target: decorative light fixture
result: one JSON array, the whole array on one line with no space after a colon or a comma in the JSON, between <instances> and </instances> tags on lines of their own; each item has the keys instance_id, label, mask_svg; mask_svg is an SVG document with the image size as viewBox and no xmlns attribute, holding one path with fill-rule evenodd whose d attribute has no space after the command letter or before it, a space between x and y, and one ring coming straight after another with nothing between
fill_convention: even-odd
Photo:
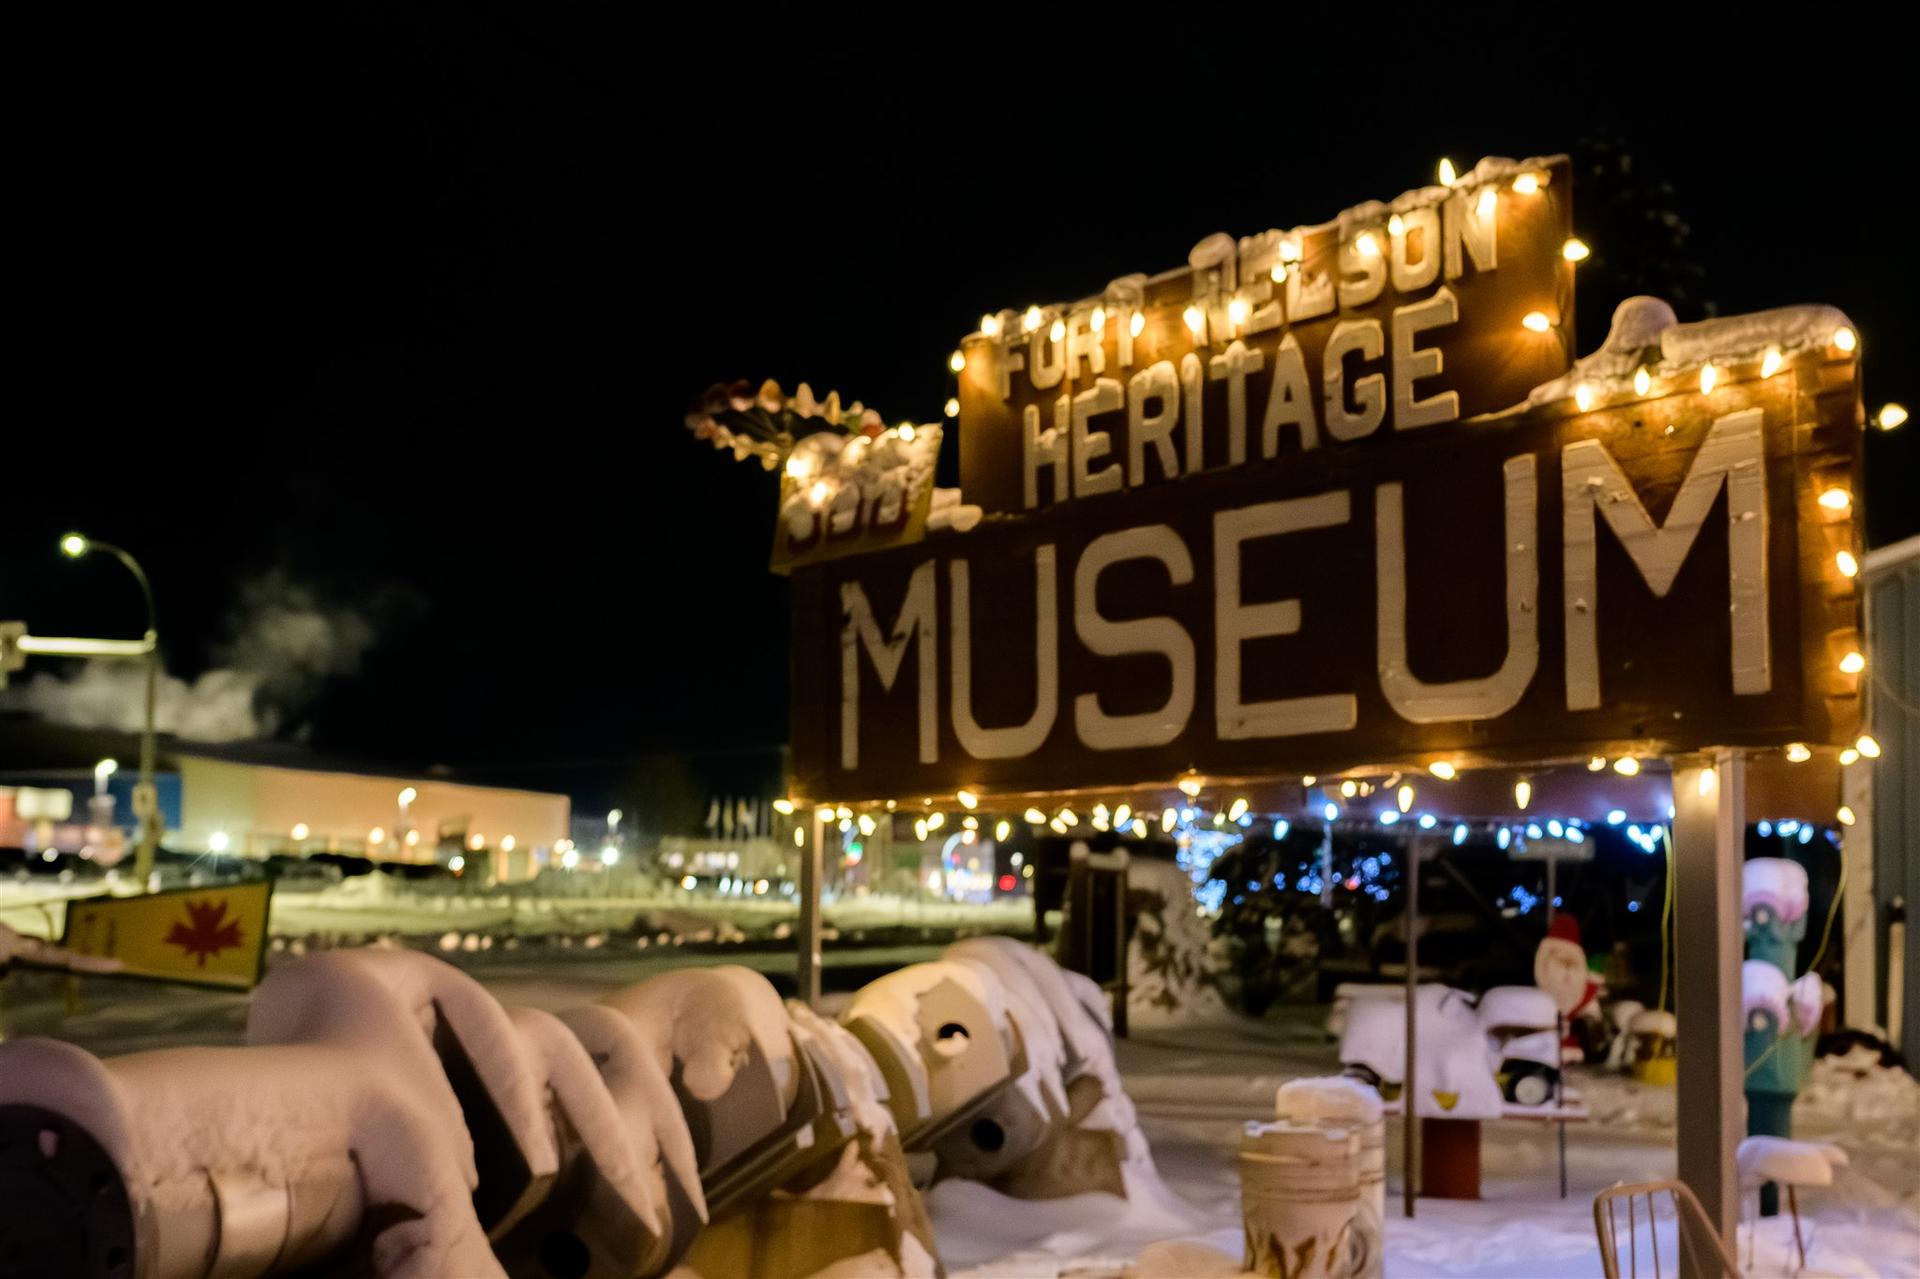
<instances>
[{"instance_id":1,"label":"decorative light fixture","mask_svg":"<svg viewBox=\"0 0 1920 1279\"><path fill-rule=\"evenodd\" d=\"M1833 346L1840 351L1850 353L1856 350L1858 346L1858 337L1854 330L1847 326L1841 326L1834 331L1831 341Z\"/></svg>"},{"instance_id":2,"label":"decorative light fixture","mask_svg":"<svg viewBox=\"0 0 1920 1279\"><path fill-rule=\"evenodd\" d=\"M1575 263L1587 260L1591 254L1590 247L1583 241L1575 237L1565 241L1561 250L1563 258L1567 261Z\"/></svg>"},{"instance_id":3,"label":"decorative light fixture","mask_svg":"<svg viewBox=\"0 0 1920 1279\"><path fill-rule=\"evenodd\" d=\"M1578 411L1585 412L1590 409L1594 400L1594 393L1591 386L1583 383L1576 387L1574 397Z\"/></svg>"},{"instance_id":4,"label":"decorative light fixture","mask_svg":"<svg viewBox=\"0 0 1920 1279\"><path fill-rule=\"evenodd\" d=\"M1636 370L1633 380L1634 391L1637 395L1644 396L1648 394L1651 386L1651 376L1649 371L1644 365Z\"/></svg>"},{"instance_id":5,"label":"decorative light fixture","mask_svg":"<svg viewBox=\"0 0 1920 1279\"><path fill-rule=\"evenodd\" d=\"M1778 347L1769 347L1764 354L1761 367L1761 377L1770 379L1783 365L1783 359Z\"/></svg>"},{"instance_id":6,"label":"decorative light fixture","mask_svg":"<svg viewBox=\"0 0 1920 1279\"><path fill-rule=\"evenodd\" d=\"M949 357L949 369L956 373L964 371L967 362L964 352L956 349Z\"/></svg>"},{"instance_id":7,"label":"decorative light fixture","mask_svg":"<svg viewBox=\"0 0 1920 1279\"><path fill-rule=\"evenodd\" d=\"M1132 314L1129 324L1130 334L1135 337L1140 336L1145 326L1144 312L1136 311Z\"/></svg>"},{"instance_id":8,"label":"decorative light fixture","mask_svg":"<svg viewBox=\"0 0 1920 1279\"><path fill-rule=\"evenodd\" d=\"M1862 757L1873 759L1880 757L1881 749L1876 739L1869 734L1864 734L1857 738L1856 747Z\"/></svg>"},{"instance_id":9,"label":"decorative light fixture","mask_svg":"<svg viewBox=\"0 0 1920 1279\"><path fill-rule=\"evenodd\" d=\"M977 808L979 801L976 793L966 789L956 791L956 798L963 808L970 810Z\"/></svg>"},{"instance_id":10,"label":"decorative light fixture","mask_svg":"<svg viewBox=\"0 0 1920 1279\"><path fill-rule=\"evenodd\" d=\"M1893 430L1904 424L1908 419L1908 411L1897 402L1890 402L1882 406L1873 421L1882 430Z\"/></svg>"},{"instance_id":11,"label":"decorative light fixture","mask_svg":"<svg viewBox=\"0 0 1920 1279\"><path fill-rule=\"evenodd\" d=\"M1522 320L1523 326L1529 330L1538 333L1544 333L1550 330L1552 323L1548 316L1543 312L1536 310L1527 313Z\"/></svg>"},{"instance_id":12,"label":"decorative light fixture","mask_svg":"<svg viewBox=\"0 0 1920 1279\"><path fill-rule=\"evenodd\" d=\"M1438 184L1444 187L1451 188L1457 180L1457 172L1450 158L1443 157L1438 161L1437 172Z\"/></svg>"},{"instance_id":13,"label":"decorative light fixture","mask_svg":"<svg viewBox=\"0 0 1920 1279\"><path fill-rule=\"evenodd\" d=\"M1637 775L1640 771L1640 763L1636 758L1629 756L1624 756L1614 762L1613 767L1617 774L1630 777Z\"/></svg>"},{"instance_id":14,"label":"decorative light fixture","mask_svg":"<svg viewBox=\"0 0 1920 1279\"><path fill-rule=\"evenodd\" d=\"M1031 825L1043 825L1047 823L1047 816L1035 807L1029 807L1023 815L1023 819Z\"/></svg>"},{"instance_id":15,"label":"decorative light fixture","mask_svg":"<svg viewBox=\"0 0 1920 1279\"><path fill-rule=\"evenodd\" d=\"M944 413L947 418L957 418L960 411L960 403L956 397L949 397L945 403L944 408Z\"/></svg>"},{"instance_id":16,"label":"decorative light fixture","mask_svg":"<svg viewBox=\"0 0 1920 1279\"><path fill-rule=\"evenodd\" d=\"M998 336L1000 329L999 319L993 315L982 315L980 322L980 331L985 337L993 338Z\"/></svg>"},{"instance_id":17,"label":"decorative light fixture","mask_svg":"<svg viewBox=\"0 0 1920 1279\"><path fill-rule=\"evenodd\" d=\"M1852 650L1845 654L1840 660L1838 664L1841 671L1848 674L1858 674L1865 670L1866 662L1864 657L1858 650Z\"/></svg>"},{"instance_id":18,"label":"decorative light fixture","mask_svg":"<svg viewBox=\"0 0 1920 1279\"><path fill-rule=\"evenodd\" d=\"M1038 329L1044 317L1038 305L1031 305L1025 312L1022 319L1023 331L1030 333Z\"/></svg>"},{"instance_id":19,"label":"decorative light fixture","mask_svg":"<svg viewBox=\"0 0 1920 1279\"><path fill-rule=\"evenodd\" d=\"M1183 311L1183 319L1192 333L1197 336L1200 332L1204 325L1204 315L1198 306L1190 305Z\"/></svg>"},{"instance_id":20,"label":"decorative light fixture","mask_svg":"<svg viewBox=\"0 0 1920 1279\"><path fill-rule=\"evenodd\" d=\"M1838 486L1829 488L1821 492L1817 500L1821 507L1834 511L1847 511L1852 503L1849 491Z\"/></svg>"},{"instance_id":21,"label":"decorative light fixture","mask_svg":"<svg viewBox=\"0 0 1920 1279\"><path fill-rule=\"evenodd\" d=\"M1785 749L1786 758L1791 762L1796 763L1807 762L1811 757L1812 753L1809 747L1803 743L1795 742L1788 745Z\"/></svg>"},{"instance_id":22,"label":"decorative light fixture","mask_svg":"<svg viewBox=\"0 0 1920 1279\"><path fill-rule=\"evenodd\" d=\"M1532 796L1532 787L1529 781L1524 778L1515 783L1514 792L1516 806L1523 810L1529 806Z\"/></svg>"},{"instance_id":23,"label":"decorative light fixture","mask_svg":"<svg viewBox=\"0 0 1920 1279\"><path fill-rule=\"evenodd\" d=\"M1859 569L1858 561L1850 551L1842 550L1835 555L1836 568L1842 577L1850 579L1857 576Z\"/></svg>"},{"instance_id":24,"label":"decorative light fixture","mask_svg":"<svg viewBox=\"0 0 1920 1279\"><path fill-rule=\"evenodd\" d=\"M1399 787L1396 796L1397 805L1400 812L1405 813L1411 809L1415 796L1414 788L1410 784Z\"/></svg>"},{"instance_id":25,"label":"decorative light fixture","mask_svg":"<svg viewBox=\"0 0 1920 1279\"><path fill-rule=\"evenodd\" d=\"M1434 776L1442 780L1451 780L1456 777L1457 771L1454 765L1447 761L1442 760L1434 762L1428 766L1428 771Z\"/></svg>"},{"instance_id":26,"label":"decorative light fixture","mask_svg":"<svg viewBox=\"0 0 1920 1279\"><path fill-rule=\"evenodd\" d=\"M1709 363L1702 366L1699 377L1701 393L1709 394L1713 391L1718 379L1718 372L1713 364Z\"/></svg>"}]
</instances>

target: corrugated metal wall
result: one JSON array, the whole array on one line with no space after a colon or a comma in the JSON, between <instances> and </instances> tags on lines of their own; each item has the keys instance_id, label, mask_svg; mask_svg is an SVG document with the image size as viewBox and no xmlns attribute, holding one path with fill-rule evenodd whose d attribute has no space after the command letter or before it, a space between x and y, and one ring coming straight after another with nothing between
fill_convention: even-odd
<instances>
[{"instance_id":1,"label":"corrugated metal wall","mask_svg":"<svg viewBox=\"0 0 1920 1279\"><path fill-rule=\"evenodd\" d=\"M1876 1021L1888 1026L1887 926L1897 903L1903 904L1908 920L1904 959L1904 1011L1900 1046L1910 1064L1920 1064L1920 918L1920 808L1920 538L1912 538L1874 553L1867 560L1867 625L1872 694L1871 725L1883 753L1874 766L1873 812L1875 953L1878 967Z\"/></svg>"}]
</instances>

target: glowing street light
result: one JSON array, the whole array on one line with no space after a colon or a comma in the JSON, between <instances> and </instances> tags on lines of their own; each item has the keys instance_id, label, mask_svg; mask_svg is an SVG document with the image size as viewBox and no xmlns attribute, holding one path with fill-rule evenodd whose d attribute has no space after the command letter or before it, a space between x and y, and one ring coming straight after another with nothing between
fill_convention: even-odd
<instances>
[{"instance_id":1,"label":"glowing street light","mask_svg":"<svg viewBox=\"0 0 1920 1279\"><path fill-rule=\"evenodd\" d=\"M140 825L135 861L135 877L143 887L149 887L159 838L159 808L153 779L155 760L155 715L159 661L157 642L157 618L152 587L145 571L130 553L112 544L94 540L76 531L62 535L58 546L67 559L80 560L96 550L112 556L132 573L141 589L146 606L147 622L145 637L146 684L139 778L133 797L134 811Z\"/></svg>"}]
</instances>

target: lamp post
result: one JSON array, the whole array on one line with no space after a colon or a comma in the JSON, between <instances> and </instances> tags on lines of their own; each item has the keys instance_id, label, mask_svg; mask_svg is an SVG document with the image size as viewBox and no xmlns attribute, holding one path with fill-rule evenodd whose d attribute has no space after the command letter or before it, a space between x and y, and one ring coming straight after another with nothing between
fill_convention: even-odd
<instances>
[{"instance_id":1,"label":"lamp post","mask_svg":"<svg viewBox=\"0 0 1920 1279\"><path fill-rule=\"evenodd\" d=\"M147 612L145 705L138 780L132 799L139 827L134 874L143 887L150 887L156 849L159 841L159 814L154 779L155 753L155 719L159 657L157 645L157 618L153 593L147 574L134 557L122 548L70 532L61 538L60 549L69 558L78 560L97 550L112 555L133 574L143 593Z\"/></svg>"}]
</instances>

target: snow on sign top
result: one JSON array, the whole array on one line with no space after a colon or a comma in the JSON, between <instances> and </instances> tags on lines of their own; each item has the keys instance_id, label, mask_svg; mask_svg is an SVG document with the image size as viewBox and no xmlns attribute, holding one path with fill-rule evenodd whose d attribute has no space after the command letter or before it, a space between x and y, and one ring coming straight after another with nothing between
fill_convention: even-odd
<instances>
[{"instance_id":1,"label":"snow on sign top","mask_svg":"<svg viewBox=\"0 0 1920 1279\"><path fill-rule=\"evenodd\" d=\"M1123 275L1094 297L983 316L979 330L962 341L959 402L963 501L1011 513L1315 449L1381 442L1522 402L1533 387L1567 370L1572 352L1571 178L1565 156L1522 160L1488 159L1450 181L1349 208L1327 222L1235 238L1217 233L1194 246L1187 265L1155 276Z\"/></svg>"}]
</instances>

